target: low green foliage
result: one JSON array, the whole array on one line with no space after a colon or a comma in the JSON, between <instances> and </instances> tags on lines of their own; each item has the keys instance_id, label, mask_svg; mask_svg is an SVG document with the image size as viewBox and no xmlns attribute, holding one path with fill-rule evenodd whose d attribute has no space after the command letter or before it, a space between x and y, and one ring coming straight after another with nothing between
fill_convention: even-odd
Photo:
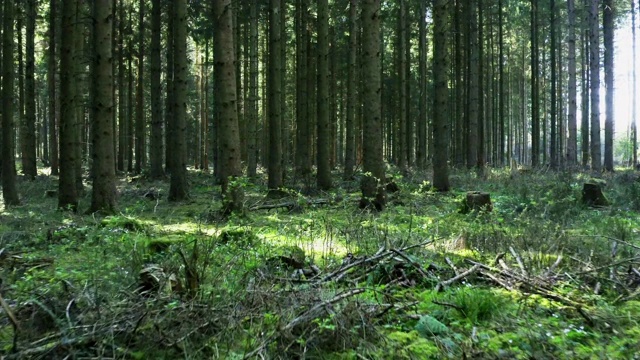
<instances>
[{"instance_id":1,"label":"low green foliage","mask_svg":"<svg viewBox=\"0 0 640 360\"><path fill-rule=\"evenodd\" d=\"M451 194L431 192L428 173L393 174L400 191L389 196L388 206L380 213L358 210L358 181L341 182L339 191L310 195L307 184L293 184L277 198L267 198L264 178L251 183L243 177L235 184L244 188L247 214L216 217L222 205L219 188L206 173L191 173L192 200L176 206L163 199L140 196L140 189L152 188L156 194L167 194L165 183L123 183L119 215L101 218L56 211L56 200L40 196L55 184L45 179L22 184L28 204L0 214L0 265L4 297L21 326L18 352L39 343L46 359L73 353L75 357L158 358L242 358L251 353L269 358L371 359L546 358L633 358L639 351L640 280L633 271L638 269L640 186L635 174L628 172L604 176L610 207L593 209L581 205L581 185L590 177L563 173L517 175L489 169L483 182L474 174L453 172ZM457 211L461 197L469 190L490 192L493 203L492 212L461 214ZM7 319L0 326L0 353L12 351L13 329ZM458 281L435 287L472 267L473 262L485 264ZM501 275L502 286L481 273L482 269ZM374 261L364 261L393 249L397 251ZM284 205L270 209L258 209L263 204ZM88 204L89 196L81 199L80 208ZM540 284L535 292L526 283Z\"/></svg>"}]
</instances>

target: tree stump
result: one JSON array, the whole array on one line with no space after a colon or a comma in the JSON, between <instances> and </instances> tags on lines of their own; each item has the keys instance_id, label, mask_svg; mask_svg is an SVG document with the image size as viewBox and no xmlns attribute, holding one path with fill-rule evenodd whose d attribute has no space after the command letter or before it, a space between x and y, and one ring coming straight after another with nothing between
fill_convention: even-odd
<instances>
[{"instance_id":1,"label":"tree stump","mask_svg":"<svg viewBox=\"0 0 640 360\"><path fill-rule=\"evenodd\" d=\"M461 212L466 214L472 211L479 211L492 212L492 204L489 193L478 191L468 191L466 196Z\"/></svg>"},{"instance_id":2,"label":"tree stump","mask_svg":"<svg viewBox=\"0 0 640 360\"><path fill-rule=\"evenodd\" d=\"M603 183L598 181L591 181L583 184L582 197L582 202L588 206L594 207L607 206L609 205L609 202L603 194L602 189Z\"/></svg>"}]
</instances>

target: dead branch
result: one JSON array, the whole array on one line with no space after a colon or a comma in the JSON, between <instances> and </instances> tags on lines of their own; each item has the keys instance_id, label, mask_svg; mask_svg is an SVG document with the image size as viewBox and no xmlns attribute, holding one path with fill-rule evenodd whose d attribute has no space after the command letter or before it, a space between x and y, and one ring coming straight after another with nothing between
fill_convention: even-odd
<instances>
[{"instance_id":1,"label":"dead branch","mask_svg":"<svg viewBox=\"0 0 640 360\"><path fill-rule=\"evenodd\" d=\"M525 268L522 260L518 253L516 252L512 246L510 246L509 249L512 255L513 255L517 262L519 267L520 267L522 274L525 277L529 277Z\"/></svg>"},{"instance_id":2,"label":"dead branch","mask_svg":"<svg viewBox=\"0 0 640 360\"><path fill-rule=\"evenodd\" d=\"M448 280L438 283L436 287L435 286L435 291L438 292L445 286L449 286L451 284L472 274L477 271L480 267L479 265L475 265L468 270L464 272L459 274Z\"/></svg>"},{"instance_id":3,"label":"dead branch","mask_svg":"<svg viewBox=\"0 0 640 360\"><path fill-rule=\"evenodd\" d=\"M400 251L395 249L390 250L411 264L422 276L426 281L430 278L428 274L423 270L422 266L418 264L414 261L410 259L407 255Z\"/></svg>"}]
</instances>

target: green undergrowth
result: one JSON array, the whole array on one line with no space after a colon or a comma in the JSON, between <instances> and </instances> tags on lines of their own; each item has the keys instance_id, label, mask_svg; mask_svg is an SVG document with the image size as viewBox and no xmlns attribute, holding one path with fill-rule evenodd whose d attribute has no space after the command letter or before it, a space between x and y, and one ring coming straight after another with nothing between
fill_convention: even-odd
<instances>
[{"instance_id":1,"label":"green undergrowth","mask_svg":"<svg viewBox=\"0 0 640 360\"><path fill-rule=\"evenodd\" d=\"M55 211L56 199L45 196L47 190L57 189L57 179L45 177L19 183L24 205L0 212L0 240L1 294L20 327L17 338L6 308L0 318L0 353L35 358L95 357L100 356L128 359L220 358L399 359L487 358L492 359L568 359L633 358L640 350L640 288L639 263L640 187L637 174L627 170L603 177L604 191L612 206L592 209L581 203L582 184L591 179L590 175L546 172L519 174L493 169L483 178L468 172L453 172L451 193L432 192L429 173L391 174L400 191L388 194L388 205L381 214L358 210L358 182L336 180L336 191L318 192L303 184L292 183L281 198L267 198L265 179L244 182L246 213L222 217L220 191L209 174L190 172L190 199L177 205L166 202L168 183L135 178L119 179L119 214L104 217ZM494 211L463 214L459 211L467 191L490 192ZM343 272L339 269L378 255L382 257ZM471 273L452 283L439 284L472 268ZM90 200L87 190L80 201L80 208L87 208Z\"/></svg>"}]
</instances>

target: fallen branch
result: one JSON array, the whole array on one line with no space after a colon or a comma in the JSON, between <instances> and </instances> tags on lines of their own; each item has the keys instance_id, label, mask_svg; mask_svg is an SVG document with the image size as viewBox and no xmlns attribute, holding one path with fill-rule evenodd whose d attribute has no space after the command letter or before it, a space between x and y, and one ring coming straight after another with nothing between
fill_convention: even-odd
<instances>
[{"instance_id":1,"label":"fallen branch","mask_svg":"<svg viewBox=\"0 0 640 360\"><path fill-rule=\"evenodd\" d=\"M301 203L297 201L291 201L282 203L272 204L266 204L256 205L250 208L249 211L264 210L268 210L282 208L286 208L289 210L291 210L302 205L310 206L317 205L323 205L330 204L330 200L326 199L317 199L315 200L311 200L305 201Z\"/></svg>"},{"instance_id":2,"label":"fallen branch","mask_svg":"<svg viewBox=\"0 0 640 360\"><path fill-rule=\"evenodd\" d=\"M435 291L438 292L445 286L448 286L455 282L468 276L472 274L477 271L480 267L479 265L475 265L468 270L459 274L448 280L438 283L436 287L435 286Z\"/></svg>"},{"instance_id":3,"label":"fallen branch","mask_svg":"<svg viewBox=\"0 0 640 360\"><path fill-rule=\"evenodd\" d=\"M517 262L519 267L520 267L522 274L525 277L529 277L525 268L522 260L518 253L514 250L514 248L510 246L509 249L512 255L513 255Z\"/></svg>"},{"instance_id":4,"label":"fallen branch","mask_svg":"<svg viewBox=\"0 0 640 360\"><path fill-rule=\"evenodd\" d=\"M277 339L279 334L290 331L296 326L304 322L306 322L316 318L322 308L339 302L343 300L366 291L364 288L356 288L339 294L329 300L317 304L291 321L286 325L274 334L270 336L256 348L244 356L243 359L253 358L255 356L268 346L269 344Z\"/></svg>"}]
</instances>

